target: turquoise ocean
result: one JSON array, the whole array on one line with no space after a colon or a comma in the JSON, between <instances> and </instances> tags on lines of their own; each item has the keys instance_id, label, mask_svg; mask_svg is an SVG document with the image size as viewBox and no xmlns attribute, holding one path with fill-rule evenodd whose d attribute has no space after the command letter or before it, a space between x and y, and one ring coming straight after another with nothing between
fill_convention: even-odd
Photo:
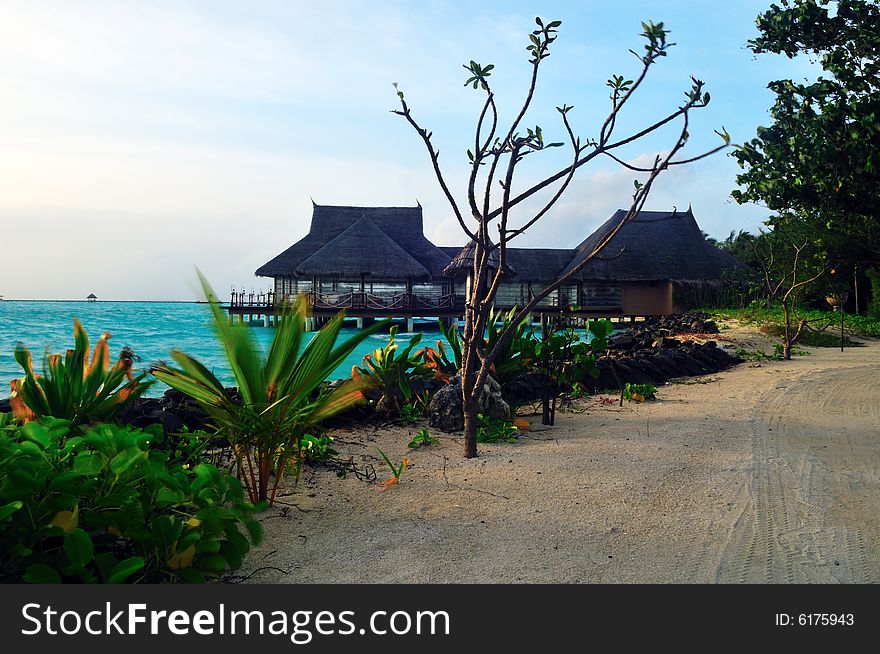
<instances>
[{"instance_id":1,"label":"turquoise ocean","mask_svg":"<svg viewBox=\"0 0 880 654\"><path fill-rule=\"evenodd\" d=\"M18 342L23 342L33 353L35 370L39 371L45 353L62 353L73 346L73 319L80 318L93 345L104 331L111 333L110 344L111 357L114 361L121 347L129 346L141 360L136 367L146 368L160 360L170 361L170 350L181 350L197 358L216 374L225 385L235 385L223 352L213 331L210 310L208 305L182 302L44 301L28 301L0 300L0 398L8 397L11 380L22 376L23 371L12 356ZM371 336L336 370L331 379L350 377L352 366L361 363L364 355L388 343L388 334L380 332ZM423 334L421 345L436 346L436 341L442 338L434 321L417 322L417 330ZM265 350L273 339L274 327L265 328L261 324L252 328L257 341ZM350 319L342 331L342 338L357 333L354 321ZM167 387L156 383L147 395L160 395ZM411 335L402 333L403 326L396 342L407 342Z\"/></svg>"}]
</instances>

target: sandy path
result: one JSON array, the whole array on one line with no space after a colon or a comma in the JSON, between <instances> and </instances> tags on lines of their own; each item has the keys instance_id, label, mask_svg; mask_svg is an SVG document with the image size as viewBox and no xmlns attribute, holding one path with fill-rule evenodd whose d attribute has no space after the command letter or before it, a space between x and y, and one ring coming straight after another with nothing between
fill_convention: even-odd
<instances>
[{"instance_id":1,"label":"sandy path","mask_svg":"<svg viewBox=\"0 0 880 654\"><path fill-rule=\"evenodd\" d=\"M478 460L462 460L460 442L450 438L408 454L405 445L417 427L337 434L339 450L385 475L375 449L377 445L397 459L409 454L414 464L398 486L386 492L352 477L340 479L327 470L312 471L285 501L295 504L265 513L266 541L247 558L243 572L253 582L880 582L880 342L841 352L816 348L792 361L744 365L696 384L663 386L659 402L619 407L592 400L580 402L577 413L559 414L555 429L539 427L515 444L484 445Z\"/></svg>"}]
</instances>

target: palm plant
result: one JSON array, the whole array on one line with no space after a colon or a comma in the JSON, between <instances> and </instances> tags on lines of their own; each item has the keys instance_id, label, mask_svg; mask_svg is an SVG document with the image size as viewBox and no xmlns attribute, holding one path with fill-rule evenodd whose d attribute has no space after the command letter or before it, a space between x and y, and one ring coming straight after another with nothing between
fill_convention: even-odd
<instances>
[{"instance_id":1,"label":"palm plant","mask_svg":"<svg viewBox=\"0 0 880 654\"><path fill-rule=\"evenodd\" d=\"M381 327L379 323L336 345L344 317L342 312L332 319L304 345L308 307L304 296L283 309L273 342L265 356L257 344L250 326L229 324L216 296L203 276L198 274L214 318L216 332L225 352L240 393L240 402L233 399L220 382L207 368L192 357L180 351L172 351L171 355L179 369L163 363L150 370L155 377L192 398L211 418L218 433L228 440L236 456L238 473L252 501L274 501L277 490L286 470L291 469L298 475L301 455L301 439L323 420L362 400L365 380L351 380L332 390L320 387L325 380L364 339Z\"/></svg>"},{"instance_id":2,"label":"palm plant","mask_svg":"<svg viewBox=\"0 0 880 654\"><path fill-rule=\"evenodd\" d=\"M90 345L87 333L80 321L74 319L74 349L67 350L63 358L60 354L46 355L42 376L34 372L31 352L20 342L13 354L26 376L11 383L11 405L16 419L23 422L42 417L52 417L70 420L74 426L90 422L111 420L119 410L144 392L152 383L143 381L147 373L134 376L132 369L134 356L129 348L123 348L115 364L111 367L108 341L111 335L106 332L101 335L90 358Z\"/></svg>"}]
</instances>

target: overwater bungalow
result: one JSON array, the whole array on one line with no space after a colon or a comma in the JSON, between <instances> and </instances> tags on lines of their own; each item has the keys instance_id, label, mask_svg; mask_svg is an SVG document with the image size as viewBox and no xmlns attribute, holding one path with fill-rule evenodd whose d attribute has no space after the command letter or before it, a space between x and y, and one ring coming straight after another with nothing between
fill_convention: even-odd
<instances>
[{"instance_id":1,"label":"overwater bungalow","mask_svg":"<svg viewBox=\"0 0 880 654\"><path fill-rule=\"evenodd\" d=\"M265 315L271 313L273 303L306 293L316 316L331 315L343 308L354 317L456 317L463 313L473 246L437 247L424 236L422 207L359 207L314 205L309 233L255 271L257 276L273 278L273 291L267 298ZM718 284L744 267L737 260L706 241L690 209L685 212L643 211L619 233L602 254L540 304L538 310L570 312L580 316L625 317L665 315L685 309L694 288ZM576 266L624 215L621 209L574 249L507 248L506 276L495 300L499 310L522 305L550 281ZM239 314L260 314L249 303L233 294L230 311Z\"/></svg>"}]
</instances>

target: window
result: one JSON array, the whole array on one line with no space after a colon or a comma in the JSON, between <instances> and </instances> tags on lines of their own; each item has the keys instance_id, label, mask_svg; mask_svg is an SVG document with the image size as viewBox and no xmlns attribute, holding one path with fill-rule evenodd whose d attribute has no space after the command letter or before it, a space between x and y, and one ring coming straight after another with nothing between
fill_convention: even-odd
<instances>
[{"instance_id":1,"label":"window","mask_svg":"<svg viewBox=\"0 0 880 654\"><path fill-rule=\"evenodd\" d=\"M587 309L622 309L623 302L622 301L623 296L622 287L607 285L590 285L584 284L582 292L581 306Z\"/></svg>"}]
</instances>

